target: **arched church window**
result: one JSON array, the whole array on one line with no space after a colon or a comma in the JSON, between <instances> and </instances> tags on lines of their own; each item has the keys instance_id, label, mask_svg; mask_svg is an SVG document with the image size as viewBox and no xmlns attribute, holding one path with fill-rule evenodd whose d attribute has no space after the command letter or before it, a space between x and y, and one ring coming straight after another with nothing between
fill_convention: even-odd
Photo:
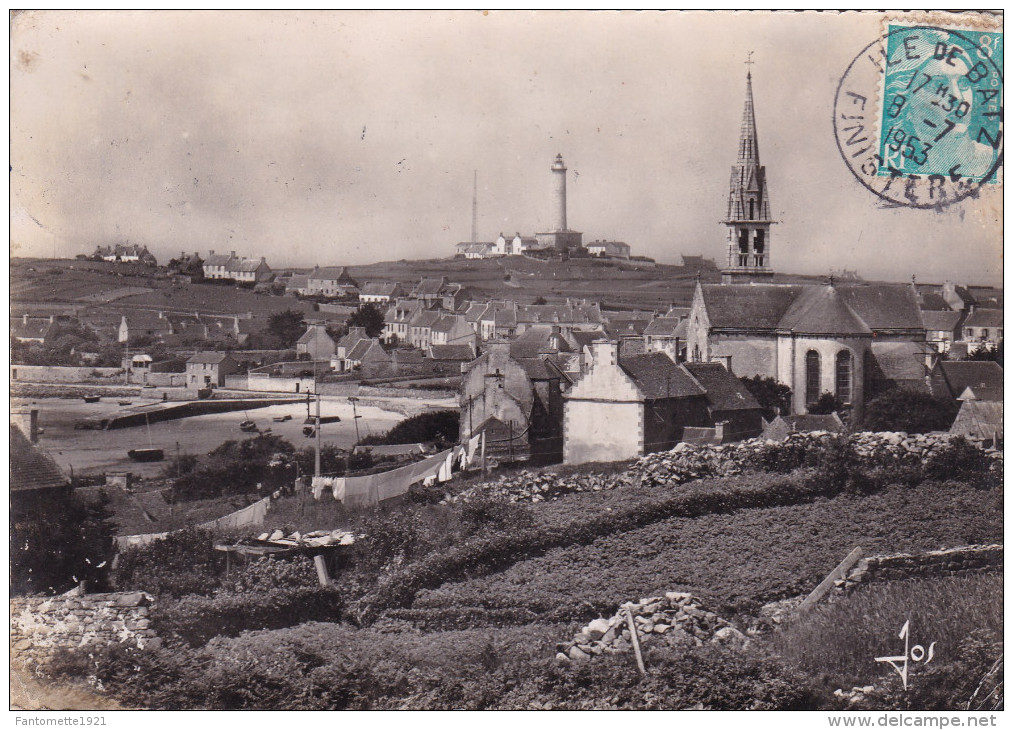
<instances>
[{"instance_id":1,"label":"arched church window","mask_svg":"<svg viewBox=\"0 0 1013 730\"><path fill-rule=\"evenodd\" d=\"M814 405L819 398L820 394L821 375L820 370L820 356L818 352L811 350L806 353L805 365L806 371L806 405Z\"/></svg>"},{"instance_id":2,"label":"arched church window","mask_svg":"<svg viewBox=\"0 0 1013 730\"><path fill-rule=\"evenodd\" d=\"M851 352L847 350L842 350L837 354L836 363L835 381L837 398L844 404L850 404L852 401L852 378L853 364Z\"/></svg>"},{"instance_id":3,"label":"arched church window","mask_svg":"<svg viewBox=\"0 0 1013 730\"><path fill-rule=\"evenodd\" d=\"M699 345L694 345L693 350L693 362L700 362L701 358L700 350Z\"/></svg>"},{"instance_id":4,"label":"arched church window","mask_svg":"<svg viewBox=\"0 0 1013 730\"><path fill-rule=\"evenodd\" d=\"M749 205L749 218L750 220L754 219L754 207L755 201L751 199L750 198Z\"/></svg>"}]
</instances>

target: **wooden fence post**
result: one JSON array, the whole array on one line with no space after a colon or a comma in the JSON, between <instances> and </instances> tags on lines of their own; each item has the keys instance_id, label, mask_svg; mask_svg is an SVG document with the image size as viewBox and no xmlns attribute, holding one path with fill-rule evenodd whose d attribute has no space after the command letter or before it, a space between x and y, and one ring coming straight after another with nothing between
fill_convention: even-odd
<instances>
[{"instance_id":1,"label":"wooden fence post","mask_svg":"<svg viewBox=\"0 0 1013 730\"><path fill-rule=\"evenodd\" d=\"M320 585L325 587L330 585L331 581L323 555L316 555L313 559L316 569Z\"/></svg>"},{"instance_id":2,"label":"wooden fence post","mask_svg":"<svg viewBox=\"0 0 1013 730\"><path fill-rule=\"evenodd\" d=\"M862 547L855 547L848 555L804 600L799 607L800 613L808 610L822 599L834 586L837 581L843 579L851 568L863 557Z\"/></svg>"},{"instance_id":3,"label":"wooden fence post","mask_svg":"<svg viewBox=\"0 0 1013 730\"><path fill-rule=\"evenodd\" d=\"M629 629L631 636L631 642L634 650L638 668L642 676L646 676L646 669L643 658L639 639L634 619L630 608L626 607L626 616Z\"/></svg>"}]
</instances>

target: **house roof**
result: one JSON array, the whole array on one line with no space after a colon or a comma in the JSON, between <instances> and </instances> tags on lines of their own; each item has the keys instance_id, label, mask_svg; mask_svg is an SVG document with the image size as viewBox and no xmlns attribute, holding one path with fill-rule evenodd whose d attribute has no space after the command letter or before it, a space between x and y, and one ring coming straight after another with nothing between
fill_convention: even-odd
<instances>
[{"instance_id":1,"label":"house roof","mask_svg":"<svg viewBox=\"0 0 1013 730\"><path fill-rule=\"evenodd\" d=\"M227 270L239 272L255 272L262 266L267 266L266 262L259 258L244 258L233 261L233 263L227 266Z\"/></svg>"},{"instance_id":2,"label":"house roof","mask_svg":"<svg viewBox=\"0 0 1013 730\"><path fill-rule=\"evenodd\" d=\"M415 315L410 321L410 325L413 327L431 327L438 322L442 315L440 311L434 310L422 310Z\"/></svg>"},{"instance_id":3,"label":"house roof","mask_svg":"<svg viewBox=\"0 0 1013 730\"><path fill-rule=\"evenodd\" d=\"M210 254L204 261L204 266L227 266L234 258L232 255L220 254Z\"/></svg>"},{"instance_id":4,"label":"house roof","mask_svg":"<svg viewBox=\"0 0 1013 730\"><path fill-rule=\"evenodd\" d=\"M374 296L394 296L400 286L395 282L389 281L376 281L374 282L366 282L361 291L361 295Z\"/></svg>"},{"instance_id":5,"label":"house roof","mask_svg":"<svg viewBox=\"0 0 1013 730\"><path fill-rule=\"evenodd\" d=\"M228 357L227 353L208 351L197 352L187 360L187 364L219 364Z\"/></svg>"},{"instance_id":6,"label":"house roof","mask_svg":"<svg viewBox=\"0 0 1013 730\"><path fill-rule=\"evenodd\" d=\"M475 353L474 349L471 345L461 344L438 344L429 346L429 358L433 360L442 361L472 361L475 357Z\"/></svg>"},{"instance_id":7,"label":"house roof","mask_svg":"<svg viewBox=\"0 0 1013 730\"><path fill-rule=\"evenodd\" d=\"M684 363L683 367L687 369L706 392L706 397L713 410L721 411L742 410L757 410L761 408L759 404L738 378L719 363L700 363Z\"/></svg>"},{"instance_id":8,"label":"house roof","mask_svg":"<svg viewBox=\"0 0 1013 730\"><path fill-rule=\"evenodd\" d=\"M960 323L963 313L958 311L943 311L925 310L923 309L921 313L923 322L926 330L931 331L954 331Z\"/></svg>"},{"instance_id":9,"label":"house roof","mask_svg":"<svg viewBox=\"0 0 1013 730\"><path fill-rule=\"evenodd\" d=\"M29 318L26 323L23 319L11 319L11 335L18 338L43 339L49 334L54 325L48 318Z\"/></svg>"},{"instance_id":10,"label":"house roof","mask_svg":"<svg viewBox=\"0 0 1013 730\"><path fill-rule=\"evenodd\" d=\"M445 278L439 277L437 278L423 278L413 290L412 295L416 297L423 296L439 296L446 283Z\"/></svg>"},{"instance_id":11,"label":"house roof","mask_svg":"<svg viewBox=\"0 0 1013 730\"><path fill-rule=\"evenodd\" d=\"M424 359L424 355L420 350L414 349L397 349L392 354L400 364L421 363Z\"/></svg>"},{"instance_id":12,"label":"house roof","mask_svg":"<svg viewBox=\"0 0 1013 730\"><path fill-rule=\"evenodd\" d=\"M775 417L764 429L762 437L766 439L773 438L777 439L784 438L792 432L802 432L825 431L833 433L839 433L844 431L844 424L836 413L825 415L812 415L808 414L780 416Z\"/></svg>"},{"instance_id":13,"label":"house roof","mask_svg":"<svg viewBox=\"0 0 1013 730\"><path fill-rule=\"evenodd\" d=\"M595 307L587 305L545 304L543 305L522 305L517 308L517 321L525 323L541 323L552 324L556 323L573 324L594 324L601 323L602 319L600 311Z\"/></svg>"},{"instance_id":14,"label":"house roof","mask_svg":"<svg viewBox=\"0 0 1013 730\"><path fill-rule=\"evenodd\" d=\"M595 340L602 338L604 332L598 331L594 331L572 330L569 334L569 336L576 344L579 350L585 347L590 347Z\"/></svg>"},{"instance_id":15,"label":"house roof","mask_svg":"<svg viewBox=\"0 0 1013 730\"><path fill-rule=\"evenodd\" d=\"M685 370L677 365L665 353L647 353L620 359L619 366L633 380L647 400L688 397L706 395L702 386Z\"/></svg>"},{"instance_id":16,"label":"house roof","mask_svg":"<svg viewBox=\"0 0 1013 730\"><path fill-rule=\"evenodd\" d=\"M923 313L927 311L942 311L947 312L953 310L941 294L935 291L919 290L920 300Z\"/></svg>"},{"instance_id":17,"label":"house roof","mask_svg":"<svg viewBox=\"0 0 1013 730\"><path fill-rule=\"evenodd\" d=\"M969 400L963 402L949 433L979 438L991 438L1003 432L1003 401L983 401Z\"/></svg>"},{"instance_id":18,"label":"house roof","mask_svg":"<svg viewBox=\"0 0 1013 730\"><path fill-rule=\"evenodd\" d=\"M871 334L871 330L845 301L836 286L815 286L802 289L780 320L779 327L796 332L814 334Z\"/></svg>"},{"instance_id":19,"label":"house roof","mask_svg":"<svg viewBox=\"0 0 1013 730\"><path fill-rule=\"evenodd\" d=\"M297 340L297 344L308 344L319 338L324 338L333 342L332 339L323 326L316 325L312 325L308 327L306 332Z\"/></svg>"},{"instance_id":20,"label":"house roof","mask_svg":"<svg viewBox=\"0 0 1013 730\"><path fill-rule=\"evenodd\" d=\"M307 275L308 279L330 281L334 281L338 283L358 287L358 283L348 274L346 267L316 267Z\"/></svg>"},{"instance_id":21,"label":"house roof","mask_svg":"<svg viewBox=\"0 0 1013 730\"><path fill-rule=\"evenodd\" d=\"M963 325L965 327L1003 328L1003 311L996 309L976 309L968 315Z\"/></svg>"},{"instance_id":22,"label":"house roof","mask_svg":"<svg viewBox=\"0 0 1013 730\"><path fill-rule=\"evenodd\" d=\"M10 423L10 491L16 492L64 487L68 484L68 480L52 458L32 444L16 425Z\"/></svg>"},{"instance_id":23,"label":"house roof","mask_svg":"<svg viewBox=\"0 0 1013 730\"><path fill-rule=\"evenodd\" d=\"M568 379L563 370L551 357L512 357L522 368L532 381L539 380Z\"/></svg>"},{"instance_id":24,"label":"house roof","mask_svg":"<svg viewBox=\"0 0 1013 730\"><path fill-rule=\"evenodd\" d=\"M478 302L469 302L464 312L464 317L467 322L472 323L481 320L482 316L490 305Z\"/></svg>"},{"instance_id":25,"label":"house roof","mask_svg":"<svg viewBox=\"0 0 1013 730\"><path fill-rule=\"evenodd\" d=\"M516 311L511 307L509 308L502 308L496 309L493 315L494 327L516 327L518 320Z\"/></svg>"},{"instance_id":26,"label":"house roof","mask_svg":"<svg viewBox=\"0 0 1013 730\"><path fill-rule=\"evenodd\" d=\"M370 339L358 341L347 356L347 359L362 362L368 362L389 361L390 357L383 349L376 340Z\"/></svg>"},{"instance_id":27,"label":"house roof","mask_svg":"<svg viewBox=\"0 0 1013 730\"><path fill-rule=\"evenodd\" d=\"M993 361L939 361L936 366L941 372L950 394L954 398L961 396L965 390L970 387L976 396L982 400L984 395L998 393L1001 400L1003 389L1003 368Z\"/></svg>"},{"instance_id":28,"label":"house roof","mask_svg":"<svg viewBox=\"0 0 1013 730\"><path fill-rule=\"evenodd\" d=\"M659 317L651 321L643 331L643 335L658 337L672 337L676 336L676 329L683 320L677 318Z\"/></svg>"},{"instance_id":29,"label":"house roof","mask_svg":"<svg viewBox=\"0 0 1013 730\"><path fill-rule=\"evenodd\" d=\"M450 333L454 328L456 326L463 322L456 316L452 315L443 315L432 324L432 332Z\"/></svg>"},{"instance_id":30,"label":"house roof","mask_svg":"<svg viewBox=\"0 0 1013 730\"><path fill-rule=\"evenodd\" d=\"M365 340L369 340L365 333L365 329L360 327L351 327L349 332L340 338L337 343L337 347L349 350L355 346L359 342Z\"/></svg>"},{"instance_id":31,"label":"house roof","mask_svg":"<svg viewBox=\"0 0 1013 730\"><path fill-rule=\"evenodd\" d=\"M302 274L296 274L291 276L286 284L286 289L297 289L306 288L308 285L308 275Z\"/></svg>"}]
</instances>

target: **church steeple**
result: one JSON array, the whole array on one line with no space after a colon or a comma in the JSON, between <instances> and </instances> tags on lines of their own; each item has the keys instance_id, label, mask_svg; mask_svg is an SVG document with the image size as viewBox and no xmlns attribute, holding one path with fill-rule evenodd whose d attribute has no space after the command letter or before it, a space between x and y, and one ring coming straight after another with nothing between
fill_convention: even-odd
<instances>
[{"instance_id":1,"label":"church steeple","mask_svg":"<svg viewBox=\"0 0 1013 730\"><path fill-rule=\"evenodd\" d=\"M753 98L751 72L747 72L746 94L736 163L732 169L725 225L729 228L727 266L722 271L724 283L743 283L751 281L768 281L774 276L770 261L769 228L775 222L771 220L764 168L760 163L759 149Z\"/></svg>"}]
</instances>

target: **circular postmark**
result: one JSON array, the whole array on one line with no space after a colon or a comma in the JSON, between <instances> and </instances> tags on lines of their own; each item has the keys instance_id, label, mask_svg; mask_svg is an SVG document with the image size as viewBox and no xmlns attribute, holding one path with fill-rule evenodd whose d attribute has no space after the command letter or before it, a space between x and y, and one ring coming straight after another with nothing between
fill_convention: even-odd
<instances>
[{"instance_id":1,"label":"circular postmark","mask_svg":"<svg viewBox=\"0 0 1013 730\"><path fill-rule=\"evenodd\" d=\"M886 34L869 45L852 61L839 83L834 106L835 139L843 160L861 184L890 206L939 209L969 197L977 197L981 186L998 182L1003 158L1002 97L1002 33L946 29L932 26L891 26Z\"/></svg>"}]
</instances>

